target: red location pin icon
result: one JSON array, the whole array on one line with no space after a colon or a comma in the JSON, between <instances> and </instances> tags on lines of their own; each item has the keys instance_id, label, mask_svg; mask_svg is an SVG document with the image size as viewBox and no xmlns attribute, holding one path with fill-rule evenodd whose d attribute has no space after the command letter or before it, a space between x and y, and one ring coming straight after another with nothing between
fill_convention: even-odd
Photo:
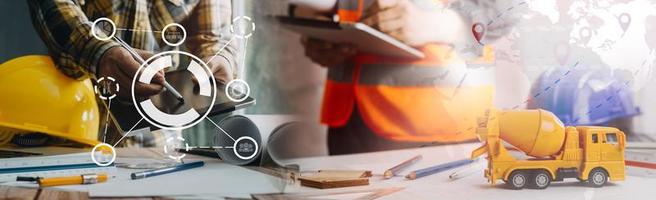
<instances>
[{"instance_id":1,"label":"red location pin icon","mask_svg":"<svg viewBox=\"0 0 656 200\"><path fill-rule=\"evenodd\" d=\"M481 41L484 36L486 30L484 25L480 23L475 23L472 27L472 32L475 38L479 44L483 45L483 43Z\"/></svg>"},{"instance_id":2,"label":"red location pin icon","mask_svg":"<svg viewBox=\"0 0 656 200\"><path fill-rule=\"evenodd\" d=\"M591 37L591 30L589 28L585 27L583 27L579 32L580 39L582 40L584 44L587 44L589 41Z\"/></svg>"},{"instance_id":3,"label":"red location pin icon","mask_svg":"<svg viewBox=\"0 0 656 200\"><path fill-rule=\"evenodd\" d=\"M618 20L624 32L622 35L626 32L631 22L631 18L629 14L627 13L623 13L619 15Z\"/></svg>"},{"instance_id":4,"label":"red location pin icon","mask_svg":"<svg viewBox=\"0 0 656 200\"><path fill-rule=\"evenodd\" d=\"M568 43L562 42L556 45L554 49L554 53L557 60L560 65L563 66L566 64L569 58L570 51L570 47Z\"/></svg>"}]
</instances>

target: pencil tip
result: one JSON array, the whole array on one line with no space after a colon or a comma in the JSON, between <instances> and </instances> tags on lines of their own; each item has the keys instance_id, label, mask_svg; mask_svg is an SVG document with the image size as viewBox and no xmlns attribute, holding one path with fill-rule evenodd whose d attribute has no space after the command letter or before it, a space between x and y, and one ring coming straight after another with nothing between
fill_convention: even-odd
<instances>
[{"instance_id":1,"label":"pencil tip","mask_svg":"<svg viewBox=\"0 0 656 200\"><path fill-rule=\"evenodd\" d=\"M406 177L406 179L412 180L416 179L416 173L414 172L409 173Z\"/></svg>"},{"instance_id":2,"label":"pencil tip","mask_svg":"<svg viewBox=\"0 0 656 200\"><path fill-rule=\"evenodd\" d=\"M390 170L386 170L384 173L383 177L384 179L388 179L394 176L394 175Z\"/></svg>"}]
</instances>

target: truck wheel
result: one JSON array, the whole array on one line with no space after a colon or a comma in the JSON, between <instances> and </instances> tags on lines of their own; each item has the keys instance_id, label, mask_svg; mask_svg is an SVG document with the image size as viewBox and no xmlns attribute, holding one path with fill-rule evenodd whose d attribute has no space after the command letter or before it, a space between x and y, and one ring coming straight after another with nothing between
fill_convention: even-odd
<instances>
[{"instance_id":1,"label":"truck wheel","mask_svg":"<svg viewBox=\"0 0 656 200\"><path fill-rule=\"evenodd\" d=\"M593 187L601 187L606 183L608 179L608 175L607 174L604 170L597 168L598 169L593 169L590 173L588 179L588 185L592 186Z\"/></svg>"},{"instance_id":2,"label":"truck wheel","mask_svg":"<svg viewBox=\"0 0 656 200\"><path fill-rule=\"evenodd\" d=\"M545 171L543 170L539 170L535 171L529 184L530 187L536 189L544 189L548 187L550 185L551 179L550 175Z\"/></svg>"},{"instance_id":3,"label":"truck wheel","mask_svg":"<svg viewBox=\"0 0 656 200\"><path fill-rule=\"evenodd\" d=\"M507 182L511 189L518 190L523 188L526 186L529 179L526 173L522 171L515 171L511 173Z\"/></svg>"}]
</instances>

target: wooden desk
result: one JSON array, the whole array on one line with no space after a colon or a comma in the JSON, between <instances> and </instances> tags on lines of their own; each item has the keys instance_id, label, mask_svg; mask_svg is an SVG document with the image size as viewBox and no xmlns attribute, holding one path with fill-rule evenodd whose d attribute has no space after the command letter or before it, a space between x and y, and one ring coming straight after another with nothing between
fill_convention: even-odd
<instances>
[{"instance_id":1,"label":"wooden desk","mask_svg":"<svg viewBox=\"0 0 656 200\"><path fill-rule=\"evenodd\" d=\"M57 190L46 189L28 188L12 187L6 186L0 186L0 199L16 199L35 200L58 199L81 200L94 199L101 200L105 199L109 200L111 199L134 200L143 200L166 199L170 198L158 197L128 198L90 198L86 192L63 191Z\"/></svg>"}]
</instances>

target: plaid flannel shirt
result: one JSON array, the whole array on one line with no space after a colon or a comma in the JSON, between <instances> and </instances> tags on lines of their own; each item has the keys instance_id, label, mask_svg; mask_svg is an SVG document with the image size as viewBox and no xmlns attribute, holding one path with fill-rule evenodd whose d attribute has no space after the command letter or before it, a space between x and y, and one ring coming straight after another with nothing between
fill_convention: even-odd
<instances>
[{"instance_id":1,"label":"plaid flannel shirt","mask_svg":"<svg viewBox=\"0 0 656 200\"><path fill-rule=\"evenodd\" d=\"M28 0L29 6L35 28L48 48L50 54L60 70L69 77L80 79L86 75L94 77L101 58L107 50L119 44L111 40L102 41L92 37L91 28L94 20L103 17L111 19L116 25L117 30L115 37L119 37L134 48L155 52L173 50L177 48L169 46L161 39L161 31L166 25L174 22L182 25L187 30L187 37L183 45L187 51L206 61L212 57L225 45L225 49L213 59L225 59L234 69L236 65L236 51L234 43L228 44L232 37L229 30L231 22L231 0L60 0Z\"/></svg>"}]
</instances>

